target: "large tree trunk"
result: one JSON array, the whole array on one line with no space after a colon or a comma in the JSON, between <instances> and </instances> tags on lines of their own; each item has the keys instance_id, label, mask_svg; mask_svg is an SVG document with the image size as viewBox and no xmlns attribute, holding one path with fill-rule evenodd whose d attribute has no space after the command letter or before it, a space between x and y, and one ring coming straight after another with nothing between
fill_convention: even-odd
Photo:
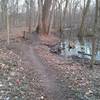
<instances>
[{"instance_id":1,"label":"large tree trunk","mask_svg":"<svg viewBox=\"0 0 100 100\"><path fill-rule=\"evenodd\" d=\"M27 1L29 0L27 0L25 1L27 6L26 9L26 27L28 27L28 32L31 33L32 31L32 8L33 4L32 6L33 2L32 0Z\"/></svg>"},{"instance_id":2,"label":"large tree trunk","mask_svg":"<svg viewBox=\"0 0 100 100\"><path fill-rule=\"evenodd\" d=\"M10 40L10 25L9 14L9 10L7 8L7 14L6 12L7 20L7 43L9 46Z\"/></svg>"},{"instance_id":3,"label":"large tree trunk","mask_svg":"<svg viewBox=\"0 0 100 100\"><path fill-rule=\"evenodd\" d=\"M33 1L31 0L30 0L29 5L29 33L33 32L32 31L32 8L33 4L32 6Z\"/></svg>"},{"instance_id":4,"label":"large tree trunk","mask_svg":"<svg viewBox=\"0 0 100 100\"><path fill-rule=\"evenodd\" d=\"M1 12L2 24L2 29L7 29L7 15L6 17L7 13L7 2L9 1L5 0L1 0L0 4L1 6Z\"/></svg>"},{"instance_id":5,"label":"large tree trunk","mask_svg":"<svg viewBox=\"0 0 100 100\"><path fill-rule=\"evenodd\" d=\"M54 20L55 8L56 4L56 0L54 0L53 3L52 7L51 16L50 15L51 19L50 17L50 22L49 25L50 23L49 28L49 35L51 32Z\"/></svg>"},{"instance_id":6,"label":"large tree trunk","mask_svg":"<svg viewBox=\"0 0 100 100\"><path fill-rule=\"evenodd\" d=\"M83 10L82 21L81 21L80 30L79 30L78 37L79 37L79 40L81 43L83 43L83 36L84 36L84 21L85 21L86 15L87 13L91 2L91 0L87 0L87 4L86 4L86 7L84 7L84 10ZM84 5L85 6L85 5Z\"/></svg>"},{"instance_id":7,"label":"large tree trunk","mask_svg":"<svg viewBox=\"0 0 100 100\"><path fill-rule=\"evenodd\" d=\"M100 0L98 0L98 23L97 24L100 31Z\"/></svg>"},{"instance_id":8,"label":"large tree trunk","mask_svg":"<svg viewBox=\"0 0 100 100\"><path fill-rule=\"evenodd\" d=\"M63 28L64 28L66 16L67 9L69 0L66 0L66 2L63 13Z\"/></svg>"},{"instance_id":9,"label":"large tree trunk","mask_svg":"<svg viewBox=\"0 0 100 100\"><path fill-rule=\"evenodd\" d=\"M42 32L47 35L49 30L49 25L48 18L51 5L52 1L53 0L45 0L44 3L42 11L42 27L43 25L42 29L43 28Z\"/></svg>"},{"instance_id":10,"label":"large tree trunk","mask_svg":"<svg viewBox=\"0 0 100 100\"><path fill-rule=\"evenodd\" d=\"M50 13L50 9L52 1L53 0L44 0L44 3L43 0L38 0L38 23L36 27L36 31L39 32L43 33L44 35L48 35L49 31L49 24L50 26L48 19L50 14L48 13Z\"/></svg>"},{"instance_id":11,"label":"large tree trunk","mask_svg":"<svg viewBox=\"0 0 100 100\"><path fill-rule=\"evenodd\" d=\"M37 33L42 32L42 9L43 5L41 4L43 4L42 0L38 0L38 19L36 27L36 31Z\"/></svg>"},{"instance_id":12,"label":"large tree trunk","mask_svg":"<svg viewBox=\"0 0 100 100\"><path fill-rule=\"evenodd\" d=\"M96 0L96 6L95 13L94 26L93 30L94 34L94 36L92 40L92 53L91 62L91 66L92 68L95 62L96 49L96 37L95 39L96 28L98 20L98 0Z\"/></svg>"}]
</instances>

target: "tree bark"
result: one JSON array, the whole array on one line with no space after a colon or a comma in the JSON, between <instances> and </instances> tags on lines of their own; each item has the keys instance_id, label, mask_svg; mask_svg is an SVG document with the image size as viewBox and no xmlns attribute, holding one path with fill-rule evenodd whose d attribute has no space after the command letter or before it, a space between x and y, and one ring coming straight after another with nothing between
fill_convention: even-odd
<instances>
[{"instance_id":1,"label":"tree bark","mask_svg":"<svg viewBox=\"0 0 100 100\"><path fill-rule=\"evenodd\" d=\"M52 25L54 21L54 17L55 11L56 0L54 0L52 7L51 18L49 28L49 35L51 33Z\"/></svg>"},{"instance_id":2,"label":"tree bark","mask_svg":"<svg viewBox=\"0 0 100 100\"><path fill-rule=\"evenodd\" d=\"M93 30L94 34L92 41L92 53L91 62L91 66L92 68L95 62L96 50L96 37L95 36L97 23L98 21L98 0L96 0L96 6L95 13L94 26Z\"/></svg>"},{"instance_id":3,"label":"tree bark","mask_svg":"<svg viewBox=\"0 0 100 100\"><path fill-rule=\"evenodd\" d=\"M85 6L84 8L82 18L81 24L80 27L79 33L78 34L79 40L83 45L83 41L84 31L84 23L86 16L87 13L91 2L91 0L87 0L86 8Z\"/></svg>"},{"instance_id":4,"label":"tree bark","mask_svg":"<svg viewBox=\"0 0 100 100\"><path fill-rule=\"evenodd\" d=\"M52 1L53 0L45 0L44 3L42 11L42 27L43 25L42 29L43 28L42 32L47 35L48 35L48 26L49 28L48 17L49 13Z\"/></svg>"},{"instance_id":5,"label":"tree bark","mask_svg":"<svg viewBox=\"0 0 100 100\"><path fill-rule=\"evenodd\" d=\"M7 19L7 43L9 46L10 40L10 24L9 17L8 8L7 10L7 15L6 13Z\"/></svg>"}]
</instances>

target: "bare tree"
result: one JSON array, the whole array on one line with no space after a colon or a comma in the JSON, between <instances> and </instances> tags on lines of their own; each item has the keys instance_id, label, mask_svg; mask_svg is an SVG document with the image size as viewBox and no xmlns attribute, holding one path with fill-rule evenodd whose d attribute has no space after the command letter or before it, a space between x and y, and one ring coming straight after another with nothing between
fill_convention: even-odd
<instances>
[{"instance_id":1,"label":"bare tree","mask_svg":"<svg viewBox=\"0 0 100 100\"><path fill-rule=\"evenodd\" d=\"M43 29L43 33L48 34L48 25L49 25L48 21L48 17L51 5L52 1L53 0L45 0L44 3L42 11L42 21Z\"/></svg>"},{"instance_id":2,"label":"bare tree","mask_svg":"<svg viewBox=\"0 0 100 100\"><path fill-rule=\"evenodd\" d=\"M96 39L95 35L96 33L96 29L98 18L98 0L96 0L95 15L94 24L93 31L94 35L92 39L92 53L91 62L91 66L92 68L95 62L96 49Z\"/></svg>"},{"instance_id":3,"label":"bare tree","mask_svg":"<svg viewBox=\"0 0 100 100\"><path fill-rule=\"evenodd\" d=\"M7 7L7 42L9 46L10 40L10 27L9 14L9 9Z\"/></svg>"},{"instance_id":4,"label":"bare tree","mask_svg":"<svg viewBox=\"0 0 100 100\"><path fill-rule=\"evenodd\" d=\"M49 28L49 35L52 29L52 25L54 20L54 16L56 3L57 0L54 0L53 3L51 13L51 19L49 25L50 23Z\"/></svg>"},{"instance_id":5,"label":"bare tree","mask_svg":"<svg viewBox=\"0 0 100 100\"><path fill-rule=\"evenodd\" d=\"M42 0L38 0L38 20L36 26L36 31L37 33L41 32L42 28L42 13L43 1Z\"/></svg>"},{"instance_id":6,"label":"bare tree","mask_svg":"<svg viewBox=\"0 0 100 100\"><path fill-rule=\"evenodd\" d=\"M86 16L87 13L91 2L91 0L87 0L86 8L85 6L84 8L82 18L82 19L79 32L78 31L78 36L80 41L83 42L84 30L84 23Z\"/></svg>"},{"instance_id":7,"label":"bare tree","mask_svg":"<svg viewBox=\"0 0 100 100\"><path fill-rule=\"evenodd\" d=\"M7 11L7 1L9 0L1 0L0 5L1 3L1 12L2 24L2 29L8 28L7 27L7 15L6 17Z\"/></svg>"}]
</instances>

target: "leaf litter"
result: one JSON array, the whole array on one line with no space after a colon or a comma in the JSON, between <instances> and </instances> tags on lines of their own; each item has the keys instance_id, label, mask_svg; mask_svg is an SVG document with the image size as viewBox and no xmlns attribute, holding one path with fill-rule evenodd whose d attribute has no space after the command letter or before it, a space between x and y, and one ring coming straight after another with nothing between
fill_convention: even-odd
<instances>
[{"instance_id":1,"label":"leaf litter","mask_svg":"<svg viewBox=\"0 0 100 100\"><path fill-rule=\"evenodd\" d=\"M36 72L32 72L33 74L33 79L31 80L29 79L28 74L28 73L32 73L31 72L27 72L29 71L25 69L26 63L26 62L22 60L20 56L16 54L12 51L7 49L8 48L4 48L0 49L0 100L32 100L30 99L38 100L37 98L41 96L42 90L42 89L38 81L39 81L38 76Z\"/></svg>"}]
</instances>

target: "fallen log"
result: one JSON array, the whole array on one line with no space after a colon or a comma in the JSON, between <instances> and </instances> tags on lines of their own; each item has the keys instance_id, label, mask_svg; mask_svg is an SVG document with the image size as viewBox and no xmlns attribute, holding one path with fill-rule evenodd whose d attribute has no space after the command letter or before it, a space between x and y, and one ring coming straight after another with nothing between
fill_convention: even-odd
<instances>
[{"instance_id":1,"label":"fallen log","mask_svg":"<svg viewBox=\"0 0 100 100\"><path fill-rule=\"evenodd\" d=\"M83 55L92 56L92 54L88 54L84 52L80 51L78 51L78 53Z\"/></svg>"}]
</instances>

